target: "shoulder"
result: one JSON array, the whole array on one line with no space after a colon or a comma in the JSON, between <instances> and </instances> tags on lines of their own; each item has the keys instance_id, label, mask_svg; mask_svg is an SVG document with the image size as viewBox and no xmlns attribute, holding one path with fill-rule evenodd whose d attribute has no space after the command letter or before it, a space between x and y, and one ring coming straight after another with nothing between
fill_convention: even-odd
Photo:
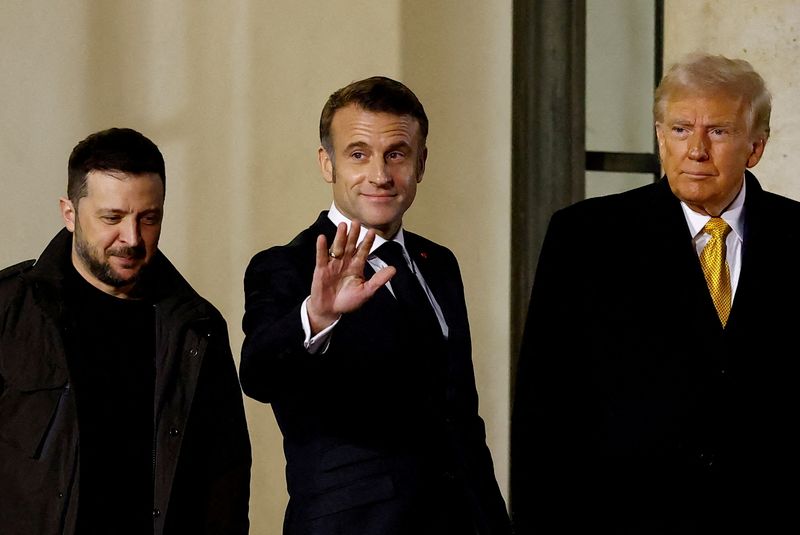
<instances>
[{"instance_id":1,"label":"shoulder","mask_svg":"<svg viewBox=\"0 0 800 535\"><path fill-rule=\"evenodd\" d=\"M326 234L329 230L318 222L302 231L287 244L270 247L255 254L251 259L245 271L244 278L245 289L246 293L255 289L272 288L280 286L298 289L310 284L316 262L316 239L321 234Z\"/></svg>"},{"instance_id":2,"label":"shoulder","mask_svg":"<svg viewBox=\"0 0 800 535\"><path fill-rule=\"evenodd\" d=\"M761 194L762 197L761 202L771 210L783 214L790 214L792 219L797 223L796 215L800 210L800 202L790 198L774 193L766 191L762 191Z\"/></svg>"},{"instance_id":3,"label":"shoulder","mask_svg":"<svg viewBox=\"0 0 800 535\"><path fill-rule=\"evenodd\" d=\"M654 205L667 203L674 200L666 182L657 182L620 193L586 199L557 211L554 217L570 220L590 220L594 223L600 223L604 222L615 223L621 218L629 219L638 215L651 212Z\"/></svg>"},{"instance_id":4,"label":"shoulder","mask_svg":"<svg viewBox=\"0 0 800 535\"><path fill-rule=\"evenodd\" d=\"M795 235L798 227L797 222L800 217L800 202L778 194L764 190L756 178L748 172L746 177L747 183L747 195L745 201L745 217L748 224L756 223L760 226L769 226L775 232Z\"/></svg>"},{"instance_id":5,"label":"shoulder","mask_svg":"<svg viewBox=\"0 0 800 535\"><path fill-rule=\"evenodd\" d=\"M415 246L433 250L440 250L447 251L448 249L444 246L437 243L429 239L407 229L404 229L403 232L405 241Z\"/></svg>"},{"instance_id":6,"label":"shoulder","mask_svg":"<svg viewBox=\"0 0 800 535\"><path fill-rule=\"evenodd\" d=\"M11 287L17 287L22 281L21 276L32 268L35 263L35 260L28 260L8 267L0 271L0 295L5 295Z\"/></svg>"},{"instance_id":7,"label":"shoulder","mask_svg":"<svg viewBox=\"0 0 800 535\"><path fill-rule=\"evenodd\" d=\"M458 262L453 252L448 248L418 234L404 230L406 248L413 261L422 267L423 263L435 269L452 270L459 271Z\"/></svg>"},{"instance_id":8,"label":"shoulder","mask_svg":"<svg viewBox=\"0 0 800 535\"><path fill-rule=\"evenodd\" d=\"M558 254L606 257L611 251L622 250L639 236L655 232L673 232L672 228L679 229L685 228L685 223L679 223L683 218L679 202L672 193L665 180L620 193L583 200L555 212L551 217L542 247L542 254L549 255L545 251L562 251ZM572 246L580 243L580 247Z\"/></svg>"},{"instance_id":9,"label":"shoulder","mask_svg":"<svg viewBox=\"0 0 800 535\"><path fill-rule=\"evenodd\" d=\"M289 243L270 247L255 254L251 259L247 268L247 272L278 269L282 266L289 266L311 262L313 267L316 251L316 240L321 231L313 226L302 231L293 239Z\"/></svg>"},{"instance_id":10,"label":"shoulder","mask_svg":"<svg viewBox=\"0 0 800 535\"><path fill-rule=\"evenodd\" d=\"M25 311L30 310L34 303L31 291L32 287L26 280L25 273L31 269L34 264L33 259L10 266L0 271L0 336L7 332L10 325L16 325L16 321L25 316Z\"/></svg>"},{"instance_id":11,"label":"shoulder","mask_svg":"<svg viewBox=\"0 0 800 535\"><path fill-rule=\"evenodd\" d=\"M8 267L4 269L0 270L0 281L12 278L25 272L32 268L35 263L35 260L27 260Z\"/></svg>"}]
</instances>

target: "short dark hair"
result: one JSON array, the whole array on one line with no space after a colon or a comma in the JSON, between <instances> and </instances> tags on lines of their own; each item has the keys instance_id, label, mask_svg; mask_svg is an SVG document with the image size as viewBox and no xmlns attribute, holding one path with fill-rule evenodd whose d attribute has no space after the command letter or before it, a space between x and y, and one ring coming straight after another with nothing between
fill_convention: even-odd
<instances>
[{"instance_id":1,"label":"short dark hair","mask_svg":"<svg viewBox=\"0 0 800 535\"><path fill-rule=\"evenodd\" d=\"M353 82L331 94L324 106L321 114L319 127L320 133L320 143L332 158L333 150L331 138L331 124L336 111L349 105L354 105L371 112L382 112L397 115L408 115L417 120L420 129L422 145L424 147L428 132L428 119L422 105L414 93L402 83L383 76L376 76Z\"/></svg>"},{"instance_id":2,"label":"short dark hair","mask_svg":"<svg viewBox=\"0 0 800 535\"><path fill-rule=\"evenodd\" d=\"M75 205L81 197L87 196L87 176L92 170L115 171L133 174L155 173L160 177L165 191L166 184L165 165L163 157L157 146L149 139L137 131L127 128L110 128L90 135L76 145L69 158L67 196Z\"/></svg>"}]
</instances>

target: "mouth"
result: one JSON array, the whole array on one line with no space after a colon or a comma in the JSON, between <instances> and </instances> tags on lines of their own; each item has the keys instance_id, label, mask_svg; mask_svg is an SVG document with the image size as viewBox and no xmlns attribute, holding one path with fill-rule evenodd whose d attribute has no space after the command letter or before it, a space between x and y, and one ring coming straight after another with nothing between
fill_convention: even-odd
<instances>
[{"instance_id":1,"label":"mouth","mask_svg":"<svg viewBox=\"0 0 800 535\"><path fill-rule=\"evenodd\" d=\"M709 172L685 171L681 171L681 174L692 179L699 180L707 179L716 176L715 174Z\"/></svg>"},{"instance_id":2,"label":"mouth","mask_svg":"<svg viewBox=\"0 0 800 535\"><path fill-rule=\"evenodd\" d=\"M107 256L117 258L122 261L130 262L143 259L146 255L144 248L136 247L118 247L118 248L107 250Z\"/></svg>"},{"instance_id":3,"label":"mouth","mask_svg":"<svg viewBox=\"0 0 800 535\"><path fill-rule=\"evenodd\" d=\"M362 193L361 195L367 199L379 202L384 201L388 201L394 199L397 195L392 193L392 194L387 193L375 194L366 194Z\"/></svg>"},{"instance_id":4,"label":"mouth","mask_svg":"<svg viewBox=\"0 0 800 535\"><path fill-rule=\"evenodd\" d=\"M135 257L116 256L111 257L116 260L116 265L123 269L131 269L137 267L141 260Z\"/></svg>"}]
</instances>

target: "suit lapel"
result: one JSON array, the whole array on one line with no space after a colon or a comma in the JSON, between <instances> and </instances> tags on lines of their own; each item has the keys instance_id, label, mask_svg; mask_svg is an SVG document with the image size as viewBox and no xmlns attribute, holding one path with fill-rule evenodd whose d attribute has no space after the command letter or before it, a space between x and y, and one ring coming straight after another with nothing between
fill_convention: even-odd
<instances>
[{"instance_id":1,"label":"suit lapel","mask_svg":"<svg viewBox=\"0 0 800 535\"><path fill-rule=\"evenodd\" d=\"M422 241L414 234L409 232L405 232L405 245L410 257L421 273L426 283L430 289L448 324L452 325L451 299L446 294L447 283L445 269L441 259L435 252L424 247Z\"/></svg>"}]
</instances>

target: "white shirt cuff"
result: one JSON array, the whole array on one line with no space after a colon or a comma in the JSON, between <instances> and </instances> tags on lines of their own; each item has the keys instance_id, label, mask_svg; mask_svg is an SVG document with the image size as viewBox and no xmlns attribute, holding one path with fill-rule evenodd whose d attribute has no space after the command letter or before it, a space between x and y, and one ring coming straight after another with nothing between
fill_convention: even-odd
<instances>
[{"instance_id":1,"label":"white shirt cuff","mask_svg":"<svg viewBox=\"0 0 800 535\"><path fill-rule=\"evenodd\" d=\"M333 328L336 326L341 316L335 321L314 336L311 336L311 328L307 308L307 303L310 298L310 296L303 301L301 308L301 321L305 336L304 345L309 354L324 354L327 350L330 344L330 339Z\"/></svg>"}]
</instances>

